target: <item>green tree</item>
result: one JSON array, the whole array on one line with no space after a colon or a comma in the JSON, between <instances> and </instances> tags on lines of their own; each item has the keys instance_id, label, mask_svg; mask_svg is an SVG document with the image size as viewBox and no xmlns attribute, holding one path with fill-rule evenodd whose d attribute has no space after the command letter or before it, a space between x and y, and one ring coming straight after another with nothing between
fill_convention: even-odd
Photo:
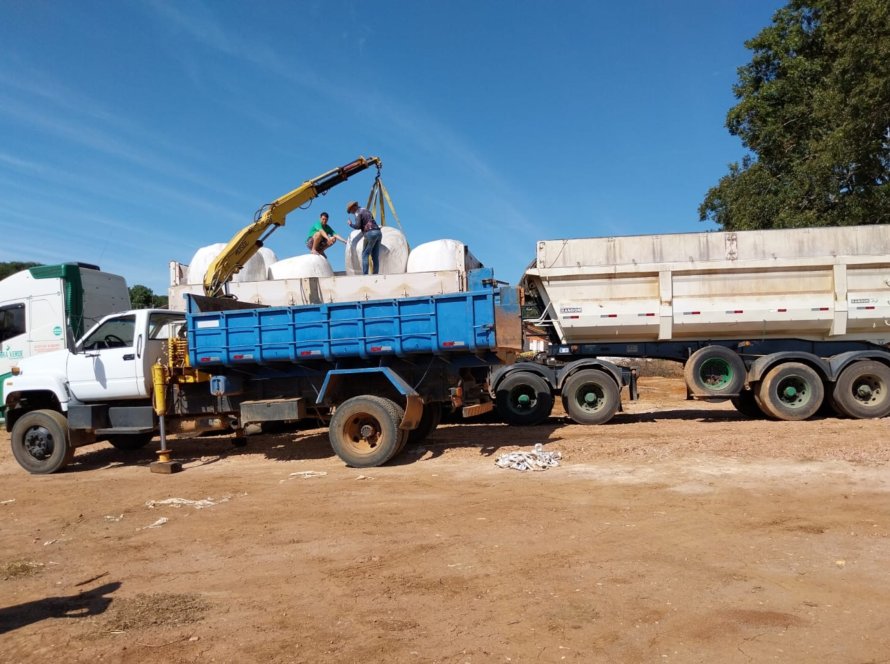
<instances>
[{"instance_id":1,"label":"green tree","mask_svg":"<svg viewBox=\"0 0 890 664\"><path fill-rule=\"evenodd\" d=\"M134 309L157 308L166 308L168 304L168 300L167 296L155 295L151 289L141 284L137 284L129 288L131 305Z\"/></svg>"},{"instance_id":2,"label":"green tree","mask_svg":"<svg viewBox=\"0 0 890 664\"><path fill-rule=\"evenodd\" d=\"M772 24L745 44L754 53L750 63L740 68L733 90L739 103L728 112L726 125L731 134L738 136L750 153L739 163L729 164L729 171L708 193L699 208L700 220L712 220L727 230L883 223L890 222L890 0L793 0L774 15Z\"/></svg>"},{"instance_id":3,"label":"green tree","mask_svg":"<svg viewBox=\"0 0 890 664\"><path fill-rule=\"evenodd\" d=\"M40 263L12 261L13 262L0 262L0 280L4 279L9 276L23 270L40 265L38 264Z\"/></svg>"}]
</instances>

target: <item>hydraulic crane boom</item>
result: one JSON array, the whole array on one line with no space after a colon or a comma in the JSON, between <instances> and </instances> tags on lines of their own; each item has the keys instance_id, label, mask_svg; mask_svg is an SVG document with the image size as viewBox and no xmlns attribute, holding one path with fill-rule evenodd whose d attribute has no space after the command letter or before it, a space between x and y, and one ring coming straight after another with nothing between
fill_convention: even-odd
<instances>
[{"instance_id":1,"label":"hydraulic crane boom","mask_svg":"<svg viewBox=\"0 0 890 664\"><path fill-rule=\"evenodd\" d=\"M259 209L253 223L239 231L229 242L205 273L203 285L206 296L216 297L222 295L226 284L263 245L263 243L275 229L285 224L285 218L289 213L337 185L372 166L376 166L379 171L383 164L378 157L360 157L355 161L327 172L311 180L304 182L301 186Z\"/></svg>"}]
</instances>

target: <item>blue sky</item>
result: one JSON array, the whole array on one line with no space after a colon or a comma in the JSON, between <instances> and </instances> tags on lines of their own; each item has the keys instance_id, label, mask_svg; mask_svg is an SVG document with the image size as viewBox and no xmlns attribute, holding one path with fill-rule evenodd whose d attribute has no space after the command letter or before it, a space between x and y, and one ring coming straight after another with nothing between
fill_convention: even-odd
<instances>
[{"instance_id":1,"label":"blue sky","mask_svg":"<svg viewBox=\"0 0 890 664\"><path fill-rule=\"evenodd\" d=\"M425 2L253 2L165 0L78 1L0 0L0 260L90 261L164 294L170 260L188 262L197 247L227 240L253 218L254 210L312 177L364 154L383 158L383 175L411 245L446 237L462 240L501 278L516 283L540 239L711 230L714 226L698 221L697 208L706 192L744 151L723 126L738 68L750 58L742 43L767 25L782 2L763 0L696 0L616 2L475 1ZM303 253L306 232L321 210L329 210L333 227L344 232L347 200L365 200L374 176L366 171L292 216L267 244L282 258ZM332 254L334 269L343 269L342 244Z\"/></svg>"}]
</instances>

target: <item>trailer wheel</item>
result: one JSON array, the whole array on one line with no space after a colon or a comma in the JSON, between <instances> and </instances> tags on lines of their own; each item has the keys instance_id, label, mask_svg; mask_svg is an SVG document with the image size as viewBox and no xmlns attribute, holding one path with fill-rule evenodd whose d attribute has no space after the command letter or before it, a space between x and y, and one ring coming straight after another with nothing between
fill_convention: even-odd
<instances>
[{"instance_id":1,"label":"trailer wheel","mask_svg":"<svg viewBox=\"0 0 890 664\"><path fill-rule=\"evenodd\" d=\"M806 420L819 410L824 398L824 388L821 378L814 369L802 363L788 362L776 366L767 373L758 390L758 403L766 414L776 419L792 421Z\"/></svg>"},{"instance_id":2,"label":"trailer wheel","mask_svg":"<svg viewBox=\"0 0 890 664\"><path fill-rule=\"evenodd\" d=\"M837 407L843 414L855 419L881 418L890 414L890 368L880 362L869 360L855 362L844 369L834 386L832 397Z\"/></svg>"},{"instance_id":3,"label":"trailer wheel","mask_svg":"<svg viewBox=\"0 0 890 664\"><path fill-rule=\"evenodd\" d=\"M154 433L143 433L139 434L117 434L108 436L108 442L117 449L125 451L134 451L145 447L154 437Z\"/></svg>"},{"instance_id":4,"label":"trailer wheel","mask_svg":"<svg viewBox=\"0 0 890 664\"><path fill-rule=\"evenodd\" d=\"M684 375L686 383L693 395L701 397L723 397L727 398L740 393L744 386L746 371L744 363L738 354L725 347L717 345L711 345L699 349L692 354L684 366Z\"/></svg>"},{"instance_id":5,"label":"trailer wheel","mask_svg":"<svg viewBox=\"0 0 890 664\"><path fill-rule=\"evenodd\" d=\"M420 443L428 437L436 428L441 420L442 410L441 404L437 402L433 402L424 404L423 411L419 424L416 428L407 432L407 444L412 446Z\"/></svg>"},{"instance_id":6,"label":"trailer wheel","mask_svg":"<svg viewBox=\"0 0 890 664\"><path fill-rule=\"evenodd\" d=\"M731 402L738 412L748 417L756 419L763 419L765 414L758 405L756 401L754 390L742 390L737 397L731 397Z\"/></svg>"},{"instance_id":7,"label":"trailer wheel","mask_svg":"<svg viewBox=\"0 0 890 664\"><path fill-rule=\"evenodd\" d=\"M580 424L601 424L610 420L618 410L620 405L620 391L614 380L603 371L592 369L586 369L571 375L562 388L562 394L564 406L571 419Z\"/></svg>"},{"instance_id":8,"label":"trailer wheel","mask_svg":"<svg viewBox=\"0 0 890 664\"><path fill-rule=\"evenodd\" d=\"M399 430L399 425L404 413L398 405L390 400L374 396L359 396L347 400L337 407L331 420L329 430L329 438L334 451L347 465L360 468L378 466L384 464L398 453L407 438L407 431Z\"/></svg>"},{"instance_id":9,"label":"trailer wheel","mask_svg":"<svg viewBox=\"0 0 890 664\"><path fill-rule=\"evenodd\" d=\"M11 446L14 457L24 469L33 474L47 474L57 472L66 466L73 458L75 448L71 445L66 418L59 412L52 410L35 410L27 413L18 418L11 432Z\"/></svg>"},{"instance_id":10,"label":"trailer wheel","mask_svg":"<svg viewBox=\"0 0 890 664\"><path fill-rule=\"evenodd\" d=\"M542 377L529 372L521 371L508 375L498 386L496 394L496 407L501 418L510 425L536 425L547 419L552 411L554 400L550 385Z\"/></svg>"}]
</instances>

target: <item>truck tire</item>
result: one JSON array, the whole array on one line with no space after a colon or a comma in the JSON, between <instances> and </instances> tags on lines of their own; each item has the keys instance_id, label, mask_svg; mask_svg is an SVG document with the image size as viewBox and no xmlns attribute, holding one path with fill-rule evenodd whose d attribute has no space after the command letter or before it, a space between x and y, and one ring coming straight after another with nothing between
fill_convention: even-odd
<instances>
[{"instance_id":1,"label":"truck tire","mask_svg":"<svg viewBox=\"0 0 890 664\"><path fill-rule=\"evenodd\" d=\"M527 426L539 424L548 418L552 410L554 402L553 394L549 383L539 375L524 371L518 371L507 376L498 385L496 395L496 407L501 418L510 425Z\"/></svg>"},{"instance_id":2,"label":"truck tire","mask_svg":"<svg viewBox=\"0 0 890 664\"><path fill-rule=\"evenodd\" d=\"M568 414L572 420L580 424L601 424L610 420L618 410L620 405L620 390L614 379L602 371L594 369L584 369L570 376L563 386L562 391L563 404Z\"/></svg>"},{"instance_id":3,"label":"truck tire","mask_svg":"<svg viewBox=\"0 0 890 664\"><path fill-rule=\"evenodd\" d=\"M70 442L69 432L65 416L55 410L37 410L26 413L17 419L11 433L11 446L14 457L24 469L33 474L47 474L56 472L62 469L74 458L74 448Z\"/></svg>"},{"instance_id":4,"label":"truck tire","mask_svg":"<svg viewBox=\"0 0 890 664\"><path fill-rule=\"evenodd\" d=\"M418 427L407 432L407 446L417 445L427 438L436 428L441 420L442 408L441 404L437 402L432 402L424 405L423 412Z\"/></svg>"},{"instance_id":5,"label":"truck tire","mask_svg":"<svg viewBox=\"0 0 890 664\"><path fill-rule=\"evenodd\" d=\"M742 390L737 397L731 397L731 402L738 412L748 417L756 419L762 419L766 416L756 401L754 389L750 390Z\"/></svg>"},{"instance_id":6,"label":"truck tire","mask_svg":"<svg viewBox=\"0 0 890 664\"><path fill-rule=\"evenodd\" d=\"M730 398L740 393L744 386L746 375L746 369L743 361L735 352L725 347L717 345L710 345L699 349L690 356L684 367L684 376L688 388L694 396L709 398Z\"/></svg>"},{"instance_id":7,"label":"truck tire","mask_svg":"<svg viewBox=\"0 0 890 664\"><path fill-rule=\"evenodd\" d=\"M134 451L145 447L154 437L154 433L145 433L141 434L117 434L108 436L108 442L117 449L124 451Z\"/></svg>"},{"instance_id":8,"label":"truck tire","mask_svg":"<svg viewBox=\"0 0 890 664\"><path fill-rule=\"evenodd\" d=\"M870 360L854 362L844 369L835 384L832 396L834 403L841 412L849 417L858 419L881 418L890 414L890 367L880 362Z\"/></svg>"},{"instance_id":9,"label":"truck tire","mask_svg":"<svg viewBox=\"0 0 890 664\"><path fill-rule=\"evenodd\" d=\"M794 362L786 362L773 367L765 376L758 389L758 404L767 415L776 419L790 421L804 420L816 414L822 404L824 397L824 386L818 373L806 364Z\"/></svg>"},{"instance_id":10,"label":"truck tire","mask_svg":"<svg viewBox=\"0 0 890 664\"><path fill-rule=\"evenodd\" d=\"M384 464L397 454L404 445L408 432L398 428L405 411L393 401L375 396L359 396L347 400L337 407L331 420L329 430L329 439L334 450L338 457L351 467L362 468L378 466Z\"/></svg>"}]
</instances>

